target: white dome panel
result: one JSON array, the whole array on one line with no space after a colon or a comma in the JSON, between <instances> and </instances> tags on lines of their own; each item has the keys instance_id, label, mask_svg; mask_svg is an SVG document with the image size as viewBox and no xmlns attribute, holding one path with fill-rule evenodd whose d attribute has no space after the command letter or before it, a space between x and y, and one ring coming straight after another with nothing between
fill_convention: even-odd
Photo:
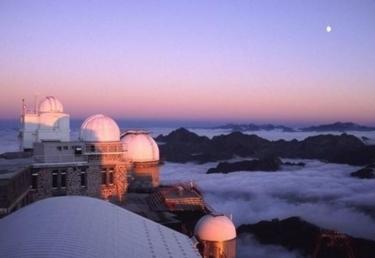
<instances>
[{"instance_id":1,"label":"white dome panel","mask_svg":"<svg viewBox=\"0 0 375 258\"><path fill-rule=\"evenodd\" d=\"M227 241L236 238L236 229L232 221L227 217L223 215L217 215L209 214L202 217L197 223L195 227L194 233L197 238L201 240L210 241Z\"/></svg>"},{"instance_id":2,"label":"white dome panel","mask_svg":"<svg viewBox=\"0 0 375 258\"><path fill-rule=\"evenodd\" d=\"M49 113L47 112L54 113L62 113L63 111L63 106L62 104L56 97L52 96L47 96L44 100L39 103L39 112L42 113Z\"/></svg>"},{"instance_id":3,"label":"white dome panel","mask_svg":"<svg viewBox=\"0 0 375 258\"><path fill-rule=\"evenodd\" d=\"M98 115L93 115L89 117L85 120L81 126L80 133L80 139L84 141L91 142L120 141L120 130L116 122L111 118L107 116L100 114L96 114Z\"/></svg>"},{"instance_id":4,"label":"white dome panel","mask_svg":"<svg viewBox=\"0 0 375 258\"><path fill-rule=\"evenodd\" d=\"M147 132L143 131L127 131L121 139L123 146L124 150L126 151L125 158L130 160L133 162L152 162L159 161L159 150L158 146L154 140Z\"/></svg>"}]
</instances>

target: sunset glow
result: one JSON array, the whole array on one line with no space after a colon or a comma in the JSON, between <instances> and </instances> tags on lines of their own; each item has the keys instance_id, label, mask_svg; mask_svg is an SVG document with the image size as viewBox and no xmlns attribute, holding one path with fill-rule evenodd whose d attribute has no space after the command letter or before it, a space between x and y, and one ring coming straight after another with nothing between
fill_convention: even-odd
<instances>
[{"instance_id":1,"label":"sunset glow","mask_svg":"<svg viewBox=\"0 0 375 258\"><path fill-rule=\"evenodd\" d=\"M305 123L314 122L351 121L374 125L375 65L374 47L375 43L375 2L354 1L317 1L309 2L291 1L287 4L282 1L203 2L177 1L114 1L110 5L105 1L1 1L0 6L0 86L2 90L0 98L0 118L13 118L19 115L21 107L21 99L26 97L26 103L32 106L36 93L42 98L47 95L57 96L64 104L65 111L75 118L83 118L94 113L105 113L117 119L137 119L272 122ZM328 34L325 29L328 23L333 29Z\"/></svg>"}]
</instances>

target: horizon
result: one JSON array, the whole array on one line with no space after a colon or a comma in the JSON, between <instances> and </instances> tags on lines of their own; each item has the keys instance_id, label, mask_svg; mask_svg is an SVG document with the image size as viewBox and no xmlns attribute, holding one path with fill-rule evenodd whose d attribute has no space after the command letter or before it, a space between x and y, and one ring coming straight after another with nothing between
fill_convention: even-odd
<instances>
[{"instance_id":1,"label":"horizon","mask_svg":"<svg viewBox=\"0 0 375 258\"><path fill-rule=\"evenodd\" d=\"M372 27L375 22L375 2L363 1L320 1L309 2L289 1L216 2L184 2L162 1L158 3L146 1L112 2L108 4L102 2L74 1L55 2L1 1L0 8L1 55L0 86L3 90L0 100L0 119L12 119L18 117L21 109L21 99L25 98L28 107L34 102L34 95L44 96L53 95L60 99L68 113L75 119L82 119L92 114L103 113L117 119L201 124L232 123L268 123L288 125L307 125L332 123L338 121L349 121L366 125L375 125L373 100L375 75L371 70L375 65L375 32Z\"/></svg>"},{"instance_id":2,"label":"horizon","mask_svg":"<svg viewBox=\"0 0 375 258\"><path fill-rule=\"evenodd\" d=\"M305 127L315 126L326 125L337 123L354 123L358 125L370 127L375 127L375 123L371 124L358 123L351 121L333 121L325 123L324 122L300 123L287 123L267 121L265 122L239 121L222 121L178 120L167 120L159 119L161 120L149 119L140 119L118 118L114 117L113 119L118 123L120 128L142 129L143 128L179 128L181 127L194 129L195 128L210 128L232 124L237 125L242 124L267 125L269 124L277 126L284 126L289 127L293 129L301 129ZM19 119L13 118L0 118L0 128L10 127L14 128L20 125ZM70 123L72 128L79 128L86 118L70 117Z\"/></svg>"}]
</instances>

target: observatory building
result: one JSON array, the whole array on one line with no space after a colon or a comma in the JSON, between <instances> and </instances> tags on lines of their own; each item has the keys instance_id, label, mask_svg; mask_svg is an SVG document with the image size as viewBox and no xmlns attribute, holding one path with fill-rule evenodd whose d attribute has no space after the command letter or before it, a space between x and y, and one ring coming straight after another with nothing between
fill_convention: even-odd
<instances>
[{"instance_id":1,"label":"observatory building","mask_svg":"<svg viewBox=\"0 0 375 258\"><path fill-rule=\"evenodd\" d=\"M120 140L120 130L116 122L108 116L97 114L89 117L81 124L79 140L66 142L58 141L47 141L37 142L34 144L33 157L34 161L32 165L32 186L34 199L37 200L52 196L71 195L81 195L101 198L107 200L122 201L123 197L127 190L127 169L129 162L124 159L124 153L123 146Z\"/></svg>"},{"instance_id":2,"label":"observatory building","mask_svg":"<svg viewBox=\"0 0 375 258\"><path fill-rule=\"evenodd\" d=\"M125 151L123 157L131 163L131 167L129 171L130 182L129 183L129 191L144 192L148 192L159 186L159 148L154 140L147 131L137 131L127 131L121 135L121 141Z\"/></svg>"},{"instance_id":3,"label":"observatory building","mask_svg":"<svg viewBox=\"0 0 375 258\"><path fill-rule=\"evenodd\" d=\"M199 242L199 248L200 252L204 258L214 257L217 258L236 258L236 229L233 223L229 218L224 215L219 215L210 213L204 216L200 219L196 225L194 234Z\"/></svg>"},{"instance_id":4,"label":"observatory building","mask_svg":"<svg viewBox=\"0 0 375 258\"><path fill-rule=\"evenodd\" d=\"M48 96L40 102L38 108L35 106L33 111L27 110L23 102L23 108L21 116L20 141L20 146L21 150L29 150L33 148L33 142L49 141L52 140L65 142L70 140L70 119L69 115L63 112L63 106L59 100L52 96Z\"/></svg>"},{"instance_id":5,"label":"observatory building","mask_svg":"<svg viewBox=\"0 0 375 258\"><path fill-rule=\"evenodd\" d=\"M63 113L63 107L60 101L50 95L40 102L37 109L32 112L23 108L20 127L21 152L7 154L14 157L7 160L0 159L0 217L7 216L0 220L0 254L6 257L132 257L183 257L234 258L236 254L236 230L232 222L227 216L212 214L212 209L205 203L198 187L193 184L160 185L159 172L160 155L158 145L148 132L139 130L127 131L121 134L118 124L111 117L101 114L96 114L88 117L81 125L78 139L70 140L69 114ZM160 223L155 223L132 212L140 214ZM127 211L124 206L133 212Z\"/></svg>"}]
</instances>

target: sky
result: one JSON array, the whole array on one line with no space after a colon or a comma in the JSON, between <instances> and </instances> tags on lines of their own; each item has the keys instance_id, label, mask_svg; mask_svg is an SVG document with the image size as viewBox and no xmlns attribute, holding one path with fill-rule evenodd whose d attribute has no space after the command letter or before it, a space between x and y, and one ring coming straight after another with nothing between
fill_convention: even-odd
<instances>
[{"instance_id":1,"label":"sky","mask_svg":"<svg viewBox=\"0 0 375 258\"><path fill-rule=\"evenodd\" d=\"M74 118L83 118L94 113L103 113L118 119L134 119L242 122L266 122L304 124L320 122L352 121L371 125L375 125L375 1L371 0L257 1L40 1L0 1L0 118L15 118L20 114L21 99L25 97L27 105L32 105L37 94L41 100L46 95L53 95L60 99L66 111ZM326 26L332 26L332 32L326 32Z\"/></svg>"}]
</instances>

